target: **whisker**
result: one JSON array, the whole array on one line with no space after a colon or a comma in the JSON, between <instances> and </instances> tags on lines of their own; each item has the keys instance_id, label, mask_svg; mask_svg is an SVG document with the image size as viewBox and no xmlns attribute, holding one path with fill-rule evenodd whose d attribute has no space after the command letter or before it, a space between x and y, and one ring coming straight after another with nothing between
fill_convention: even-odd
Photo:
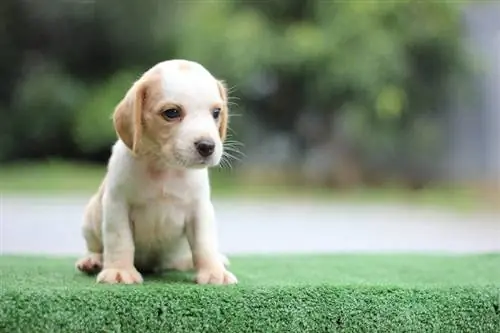
<instances>
[{"instance_id":1,"label":"whisker","mask_svg":"<svg viewBox=\"0 0 500 333\"><path fill-rule=\"evenodd\" d=\"M223 169L225 168L227 169L231 169L232 171L232 166L230 162L227 158L227 157L223 155L221 161L220 165L222 170Z\"/></svg>"},{"instance_id":2,"label":"whisker","mask_svg":"<svg viewBox=\"0 0 500 333\"><path fill-rule=\"evenodd\" d=\"M223 148L225 148L236 151L240 151L244 146L244 144L236 142L234 143L225 143L223 146Z\"/></svg>"},{"instance_id":3,"label":"whisker","mask_svg":"<svg viewBox=\"0 0 500 333\"><path fill-rule=\"evenodd\" d=\"M231 86L227 88L228 94L234 92L236 89L236 85L232 86Z\"/></svg>"},{"instance_id":4,"label":"whisker","mask_svg":"<svg viewBox=\"0 0 500 333\"><path fill-rule=\"evenodd\" d=\"M236 133L231 127L228 127L227 130L228 133L227 134L229 138L233 135L237 134Z\"/></svg>"},{"instance_id":5,"label":"whisker","mask_svg":"<svg viewBox=\"0 0 500 333\"><path fill-rule=\"evenodd\" d=\"M224 159L221 159L218 166L220 169L224 169Z\"/></svg>"},{"instance_id":6,"label":"whisker","mask_svg":"<svg viewBox=\"0 0 500 333\"><path fill-rule=\"evenodd\" d=\"M231 163L227 158L225 162L226 164L226 169L232 170L233 168L233 167Z\"/></svg>"},{"instance_id":7,"label":"whisker","mask_svg":"<svg viewBox=\"0 0 500 333\"><path fill-rule=\"evenodd\" d=\"M229 145L224 145L224 149L225 148L235 151L240 152L243 147L243 145L233 144L227 144Z\"/></svg>"},{"instance_id":8,"label":"whisker","mask_svg":"<svg viewBox=\"0 0 500 333\"><path fill-rule=\"evenodd\" d=\"M235 152L230 152L227 151L223 152L223 155L227 157L227 158L234 159L240 159L242 158L234 155L232 154Z\"/></svg>"},{"instance_id":9,"label":"whisker","mask_svg":"<svg viewBox=\"0 0 500 333\"><path fill-rule=\"evenodd\" d=\"M220 168L223 169L225 168L225 162L224 158L221 158L219 165Z\"/></svg>"},{"instance_id":10,"label":"whisker","mask_svg":"<svg viewBox=\"0 0 500 333\"><path fill-rule=\"evenodd\" d=\"M242 142L234 139L230 136L228 136L225 141L225 143L234 143L243 144Z\"/></svg>"},{"instance_id":11,"label":"whisker","mask_svg":"<svg viewBox=\"0 0 500 333\"><path fill-rule=\"evenodd\" d=\"M225 152L233 158L236 158L240 160L247 157L246 154L243 153L238 151L226 150Z\"/></svg>"},{"instance_id":12,"label":"whisker","mask_svg":"<svg viewBox=\"0 0 500 333\"><path fill-rule=\"evenodd\" d=\"M223 148L229 150L237 152L241 152L241 149L243 145L235 145L237 144L233 145L229 144L228 145L224 145Z\"/></svg>"},{"instance_id":13,"label":"whisker","mask_svg":"<svg viewBox=\"0 0 500 333\"><path fill-rule=\"evenodd\" d=\"M235 156L229 153L225 152L224 156L225 155L227 157L228 161L232 160L236 161L241 162L242 158Z\"/></svg>"},{"instance_id":14,"label":"whisker","mask_svg":"<svg viewBox=\"0 0 500 333\"><path fill-rule=\"evenodd\" d=\"M244 145L239 145L235 143L233 144L226 144L225 143L224 148L228 148L237 149L241 148Z\"/></svg>"},{"instance_id":15,"label":"whisker","mask_svg":"<svg viewBox=\"0 0 500 333\"><path fill-rule=\"evenodd\" d=\"M234 147L224 147L224 151L230 153L236 154L238 155L245 156L245 153L238 149Z\"/></svg>"},{"instance_id":16,"label":"whisker","mask_svg":"<svg viewBox=\"0 0 500 333\"><path fill-rule=\"evenodd\" d=\"M225 140L224 145L231 146L244 146L244 143L240 142L241 141L231 140Z\"/></svg>"}]
</instances>

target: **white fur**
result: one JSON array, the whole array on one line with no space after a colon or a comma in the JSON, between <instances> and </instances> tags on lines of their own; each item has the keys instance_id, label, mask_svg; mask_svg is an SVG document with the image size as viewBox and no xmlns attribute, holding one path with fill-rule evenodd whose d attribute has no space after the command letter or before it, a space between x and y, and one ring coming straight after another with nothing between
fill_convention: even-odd
<instances>
[{"instance_id":1,"label":"white fur","mask_svg":"<svg viewBox=\"0 0 500 333\"><path fill-rule=\"evenodd\" d=\"M210 196L210 185L207 167L218 165L222 155L223 145L216 122L210 112L212 105L222 102L215 80L200 64L178 60L159 63L154 68L161 77L161 87L155 87L160 93L159 106L164 99L182 106L186 116L168 130L170 137L162 146L155 141L155 136L163 136L163 129L143 138L136 154L120 139L114 144L108 166L107 173L99 191L91 198L86 210L83 229L89 253L76 263L80 270L88 272L95 268L102 269L97 278L98 282L111 283L142 283L141 271L155 271L165 269L196 270L198 283L230 284L237 282L236 277L226 269L227 259L219 253L214 210ZM207 159L200 158L193 143L201 138L210 138L217 144L213 155ZM179 69L183 63L188 69ZM151 121L164 121L158 117Z\"/></svg>"}]
</instances>

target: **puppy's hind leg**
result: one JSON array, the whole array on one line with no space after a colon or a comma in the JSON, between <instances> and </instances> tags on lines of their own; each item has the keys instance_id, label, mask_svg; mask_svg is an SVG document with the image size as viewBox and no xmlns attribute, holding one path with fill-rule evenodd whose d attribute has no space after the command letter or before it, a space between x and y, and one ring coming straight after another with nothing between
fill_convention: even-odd
<instances>
[{"instance_id":1,"label":"puppy's hind leg","mask_svg":"<svg viewBox=\"0 0 500 333\"><path fill-rule=\"evenodd\" d=\"M102 255L103 251L101 232L101 228L102 212L100 196L99 194L92 197L86 208L84 215L84 219L82 229L82 233L86 243L87 253L75 263L76 268L82 272L89 274L97 274L102 269L103 261Z\"/></svg>"}]
</instances>

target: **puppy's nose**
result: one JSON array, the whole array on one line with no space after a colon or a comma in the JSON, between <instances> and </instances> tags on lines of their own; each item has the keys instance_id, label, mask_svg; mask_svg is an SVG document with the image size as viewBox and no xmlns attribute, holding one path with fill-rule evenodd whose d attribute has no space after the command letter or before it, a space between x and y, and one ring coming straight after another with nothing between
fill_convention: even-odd
<instances>
[{"instance_id":1,"label":"puppy's nose","mask_svg":"<svg viewBox=\"0 0 500 333\"><path fill-rule=\"evenodd\" d=\"M193 144L195 144L196 149L201 156L206 157L210 156L213 153L215 149L215 143L211 140L204 139L202 140L197 141Z\"/></svg>"}]
</instances>

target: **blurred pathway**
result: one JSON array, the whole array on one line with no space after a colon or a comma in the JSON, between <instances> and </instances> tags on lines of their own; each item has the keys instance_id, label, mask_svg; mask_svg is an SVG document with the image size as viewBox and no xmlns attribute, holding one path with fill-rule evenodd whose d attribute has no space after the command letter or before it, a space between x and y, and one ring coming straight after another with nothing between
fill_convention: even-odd
<instances>
[{"instance_id":1,"label":"blurred pathway","mask_svg":"<svg viewBox=\"0 0 500 333\"><path fill-rule=\"evenodd\" d=\"M262 202L244 199L215 201L221 248L227 254L270 252L359 252L372 251L387 252L391 251L408 252L418 251L459 252L485 252L500 251L500 216L496 213L457 213L405 206L377 205L361 205L340 203L275 201ZM79 228L86 197L23 197L5 196L0 198L0 253L26 253L70 255L83 253L84 247Z\"/></svg>"}]
</instances>

